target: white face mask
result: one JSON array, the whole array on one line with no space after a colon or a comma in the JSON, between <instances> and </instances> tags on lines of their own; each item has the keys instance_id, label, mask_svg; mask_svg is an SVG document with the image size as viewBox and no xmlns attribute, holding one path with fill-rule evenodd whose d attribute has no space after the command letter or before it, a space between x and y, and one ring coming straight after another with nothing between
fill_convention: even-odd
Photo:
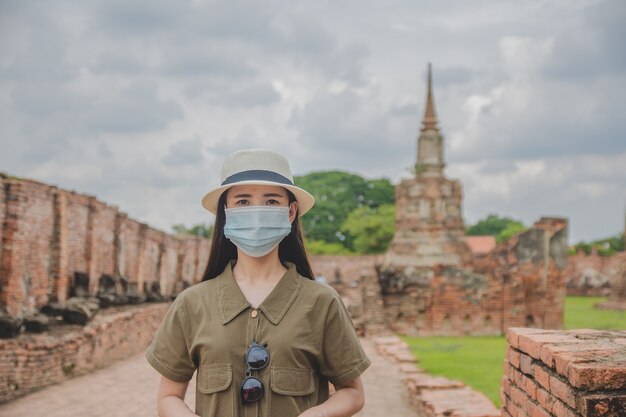
<instances>
[{"instance_id":1,"label":"white face mask","mask_svg":"<svg viewBox=\"0 0 626 417\"><path fill-rule=\"evenodd\" d=\"M245 253L251 256L258 257L266 255L274 249L291 231L291 223L289 220L289 207L279 206L243 206L245 207L225 208L225 216L224 235L240 249Z\"/></svg>"}]
</instances>

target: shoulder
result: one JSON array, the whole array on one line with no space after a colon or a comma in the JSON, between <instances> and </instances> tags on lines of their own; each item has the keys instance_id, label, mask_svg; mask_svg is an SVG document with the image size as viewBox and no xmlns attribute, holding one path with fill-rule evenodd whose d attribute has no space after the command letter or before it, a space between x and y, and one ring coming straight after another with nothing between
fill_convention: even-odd
<instances>
[{"instance_id":1,"label":"shoulder","mask_svg":"<svg viewBox=\"0 0 626 417\"><path fill-rule=\"evenodd\" d=\"M216 278L200 282L193 284L186 288L177 295L175 301L177 305L181 306L183 305L194 304L202 299L206 298L207 295L216 291L218 283L218 276Z\"/></svg>"},{"instance_id":2,"label":"shoulder","mask_svg":"<svg viewBox=\"0 0 626 417\"><path fill-rule=\"evenodd\" d=\"M329 285L318 282L299 275L301 282L301 293L304 297L312 299L319 305L321 304L327 306L337 302L341 302L341 297L335 289Z\"/></svg>"}]
</instances>

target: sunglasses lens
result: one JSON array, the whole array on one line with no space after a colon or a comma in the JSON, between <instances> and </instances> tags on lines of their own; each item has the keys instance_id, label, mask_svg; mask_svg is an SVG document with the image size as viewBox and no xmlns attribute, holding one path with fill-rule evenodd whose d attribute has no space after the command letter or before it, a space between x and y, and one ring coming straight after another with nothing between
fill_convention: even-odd
<instances>
[{"instance_id":1,"label":"sunglasses lens","mask_svg":"<svg viewBox=\"0 0 626 417\"><path fill-rule=\"evenodd\" d=\"M264 347L258 346L254 346L249 350L247 358L249 367L253 369L260 369L267 365L269 360L269 356L267 351Z\"/></svg>"},{"instance_id":2,"label":"sunglasses lens","mask_svg":"<svg viewBox=\"0 0 626 417\"><path fill-rule=\"evenodd\" d=\"M247 377L244 381L241 388L241 392L244 403L251 403L260 400L264 392L264 388L262 382L258 379L254 377Z\"/></svg>"}]
</instances>

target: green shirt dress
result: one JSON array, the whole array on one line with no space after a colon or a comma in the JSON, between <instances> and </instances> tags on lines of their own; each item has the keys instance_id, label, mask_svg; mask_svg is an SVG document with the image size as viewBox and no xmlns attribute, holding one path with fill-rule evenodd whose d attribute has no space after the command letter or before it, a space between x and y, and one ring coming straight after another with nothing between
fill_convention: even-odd
<instances>
[{"instance_id":1,"label":"green shirt dress","mask_svg":"<svg viewBox=\"0 0 626 417\"><path fill-rule=\"evenodd\" d=\"M192 285L180 293L171 305L145 353L146 360L161 374L174 381L189 381L197 369L195 413L201 417L296 417L306 409L322 403L329 398L328 381L337 387L358 377L371 363L363 350L348 312L337 292L331 287L298 275L294 263L287 263L288 269L264 301L255 310L248 302L234 279L232 260L218 277ZM256 343L267 345L271 360L267 366L251 373L263 382L265 392L261 400L255 403L244 405L241 400L240 389L246 370L245 354L256 333Z\"/></svg>"}]
</instances>

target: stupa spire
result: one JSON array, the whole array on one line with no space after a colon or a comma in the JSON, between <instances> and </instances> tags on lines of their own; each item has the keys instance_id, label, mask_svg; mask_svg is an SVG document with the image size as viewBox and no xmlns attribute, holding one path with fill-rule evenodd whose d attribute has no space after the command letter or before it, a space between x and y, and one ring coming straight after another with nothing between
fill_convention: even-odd
<instances>
[{"instance_id":1,"label":"stupa spire","mask_svg":"<svg viewBox=\"0 0 626 417\"><path fill-rule=\"evenodd\" d=\"M437 125L437 119L435 111L433 95L432 90L432 68L431 63L428 63L428 87L426 108L423 121L423 125L422 130L438 130Z\"/></svg>"}]
</instances>

